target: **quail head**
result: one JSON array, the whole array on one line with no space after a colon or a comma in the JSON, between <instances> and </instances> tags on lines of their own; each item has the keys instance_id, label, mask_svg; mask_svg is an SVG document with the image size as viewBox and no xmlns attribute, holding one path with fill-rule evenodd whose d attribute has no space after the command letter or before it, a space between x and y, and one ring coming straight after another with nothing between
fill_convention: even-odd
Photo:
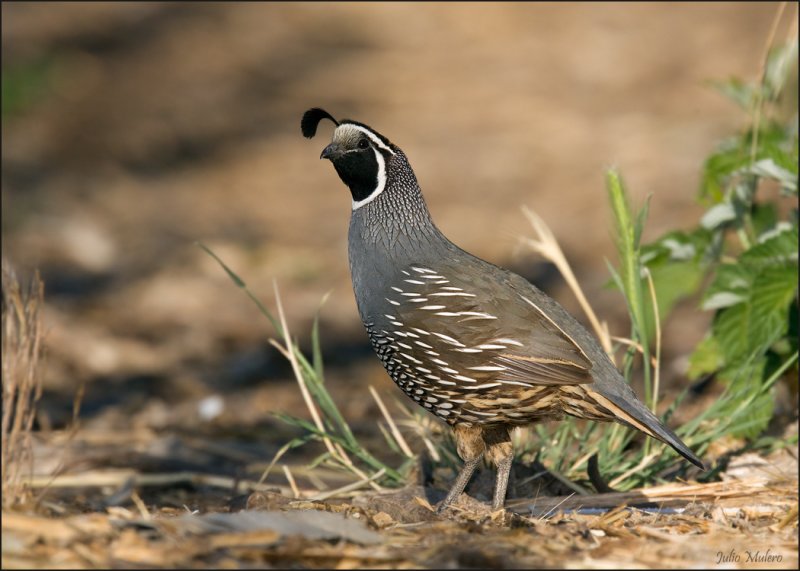
<instances>
[{"instance_id":1,"label":"quail head","mask_svg":"<svg viewBox=\"0 0 800 571\"><path fill-rule=\"evenodd\" d=\"M392 379L406 395L453 428L458 452L465 464L448 494L439 507L440 511L461 494L481 458L485 455L498 469L492 508L503 507L513 454L510 436L512 428L569 415L579 418L623 423L667 444L700 468L704 465L682 441L641 403L594 337L559 304L523 278L463 251L446 238L432 221L414 173L403 151L374 129L353 120L337 121L323 109L311 108L302 117L301 128L304 137L313 137L322 118L336 124L331 143L324 148L320 158L330 160L353 197L349 230L349 261L356 304L373 348Z\"/></svg>"}]
</instances>

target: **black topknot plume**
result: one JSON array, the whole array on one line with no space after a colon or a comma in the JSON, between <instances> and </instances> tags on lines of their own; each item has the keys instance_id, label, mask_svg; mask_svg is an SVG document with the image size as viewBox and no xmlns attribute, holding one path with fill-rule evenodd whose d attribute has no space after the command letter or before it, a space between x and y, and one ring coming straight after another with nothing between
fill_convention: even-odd
<instances>
[{"instance_id":1,"label":"black topknot plume","mask_svg":"<svg viewBox=\"0 0 800 571\"><path fill-rule=\"evenodd\" d=\"M339 122L326 111L320 108L311 108L304 113L301 122L301 130L303 135L307 138L311 138L315 136L318 124L323 119L329 119L337 126L339 126Z\"/></svg>"}]
</instances>

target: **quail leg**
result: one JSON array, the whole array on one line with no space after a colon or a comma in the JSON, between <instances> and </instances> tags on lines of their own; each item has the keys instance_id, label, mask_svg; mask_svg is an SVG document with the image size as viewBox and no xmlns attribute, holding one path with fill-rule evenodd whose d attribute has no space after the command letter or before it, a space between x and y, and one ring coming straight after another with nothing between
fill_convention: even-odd
<instances>
[{"instance_id":1,"label":"quail leg","mask_svg":"<svg viewBox=\"0 0 800 571\"><path fill-rule=\"evenodd\" d=\"M495 426L484 429L483 438L487 447L486 451L486 455L489 460L497 469L495 490L492 507L494 511L502 508L504 504L511 467L513 459L513 448L510 436L510 428L506 426Z\"/></svg>"},{"instance_id":2,"label":"quail leg","mask_svg":"<svg viewBox=\"0 0 800 571\"><path fill-rule=\"evenodd\" d=\"M483 430L480 426L464 425L454 425L454 434L458 455L465 463L448 494L436 510L439 514L458 497L464 490L476 468L478 463L486 451L486 445L483 438Z\"/></svg>"},{"instance_id":3,"label":"quail leg","mask_svg":"<svg viewBox=\"0 0 800 571\"><path fill-rule=\"evenodd\" d=\"M445 508L451 504L464 490L476 468L480 458L480 457L466 461L459 474L455 482L448 493L446 497L439 505L436 510L437 513L441 514Z\"/></svg>"},{"instance_id":4,"label":"quail leg","mask_svg":"<svg viewBox=\"0 0 800 571\"><path fill-rule=\"evenodd\" d=\"M513 454L510 454L498 462L497 467L496 482L492 507L493 511L495 511L503 508L505 500L510 473L513 460Z\"/></svg>"}]
</instances>

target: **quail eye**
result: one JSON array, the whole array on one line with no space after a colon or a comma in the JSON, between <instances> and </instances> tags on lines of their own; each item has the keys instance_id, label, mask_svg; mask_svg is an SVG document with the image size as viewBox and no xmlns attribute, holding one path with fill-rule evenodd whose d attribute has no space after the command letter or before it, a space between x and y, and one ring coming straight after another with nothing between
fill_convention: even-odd
<instances>
[{"instance_id":1,"label":"quail eye","mask_svg":"<svg viewBox=\"0 0 800 571\"><path fill-rule=\"evenodd\" d=\"M363 150L369 148L369 142L365 139L361 139L358 143L358 148Z\"/></svg>"}]
</instances>

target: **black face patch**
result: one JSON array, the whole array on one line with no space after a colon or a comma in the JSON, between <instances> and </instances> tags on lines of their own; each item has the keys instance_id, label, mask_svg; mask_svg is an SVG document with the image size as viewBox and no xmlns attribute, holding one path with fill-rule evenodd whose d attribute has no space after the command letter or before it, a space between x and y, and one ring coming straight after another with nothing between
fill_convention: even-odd
<instances>
[{"instance_id":1,"label":"black face patch","mask_svg":"<svg viewBox=\"0 0 800 571\"><path fill-rule=\"evenodd\" d=\"M373 148L353 150L345 153L333 161L334 166L341 179L350 189L354 201L358 202L367 198L377 189L379 165Z\"/></svg>"}]
</instances>

